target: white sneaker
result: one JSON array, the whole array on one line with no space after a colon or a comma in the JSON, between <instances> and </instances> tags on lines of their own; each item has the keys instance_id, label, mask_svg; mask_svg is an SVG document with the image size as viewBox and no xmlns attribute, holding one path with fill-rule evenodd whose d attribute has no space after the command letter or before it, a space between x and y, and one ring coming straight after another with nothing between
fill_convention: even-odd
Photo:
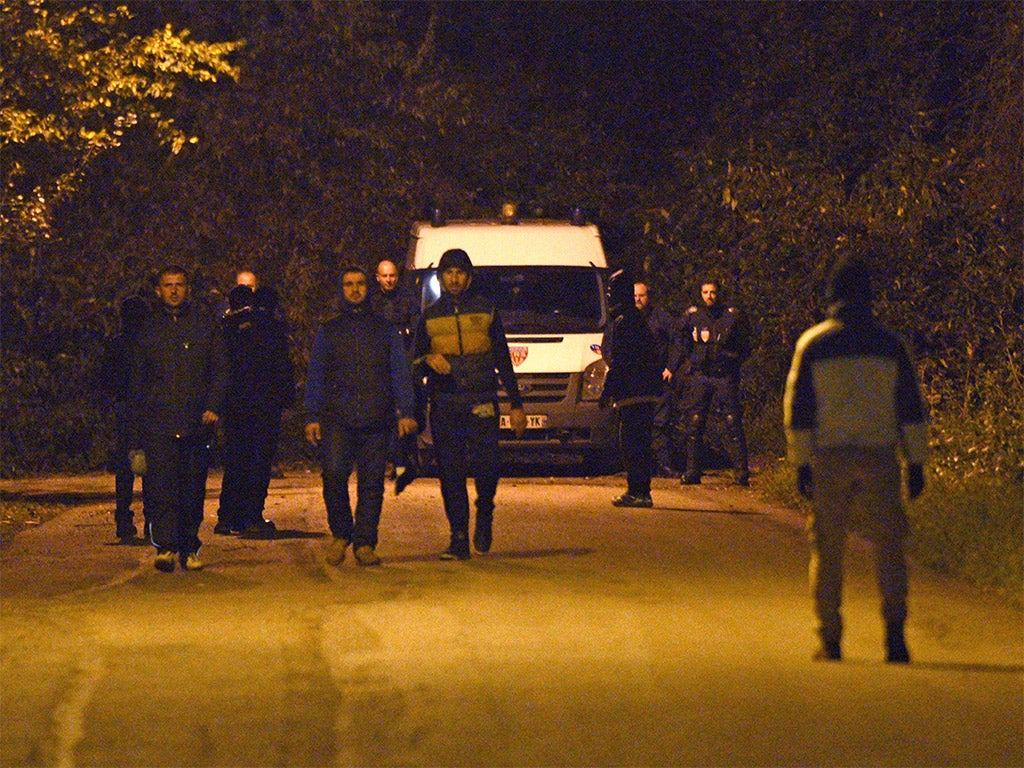
<instances>
[{"instance_id":1,"label":"white sneaker","mask_svg":"<svg viewBox=\"0 0 1024 768\"><path fill-rule=\"evenodd\" d=\"M178 554L170 550L158 551L154 564L157 570L164 572L173 572L175 568L175 562Z\"/></svg>"},{"instance_id":2,"label":"white sneaker","mask_svg":"<svg viewBox=\"0 0 1024 768\"><path fill-rule=\"evenodd\" d=\"M186 557L183 566L186 571L197 571L203 569L204 565L196 553L189 553Z\"/></svg>"}]
</instances>

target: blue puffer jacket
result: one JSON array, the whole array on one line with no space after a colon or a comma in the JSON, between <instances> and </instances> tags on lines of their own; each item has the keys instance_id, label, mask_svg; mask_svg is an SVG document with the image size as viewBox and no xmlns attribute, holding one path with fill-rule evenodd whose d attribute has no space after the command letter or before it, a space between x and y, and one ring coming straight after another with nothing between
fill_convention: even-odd
<instances>
[{"instance_id":1,"label":"blue puffer jacket","mask_svg":"<svg viewBox=\"0 0 1024 768\"><path fill-rule=\"evenodd\" d=\"M390 322L372 312L367 302L354 306L343 301L341 313L318 328L313 344L304 401L306 423L327 421L361 429L388 429L397 417L414 418L414 394L410 368L399 332Z\"/></svg>"}]
</instances>

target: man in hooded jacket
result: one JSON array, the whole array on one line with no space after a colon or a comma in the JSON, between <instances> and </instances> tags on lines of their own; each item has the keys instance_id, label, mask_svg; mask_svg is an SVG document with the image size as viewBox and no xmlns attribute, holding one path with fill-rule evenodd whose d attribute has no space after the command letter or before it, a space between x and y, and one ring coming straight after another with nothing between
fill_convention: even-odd
<instances>
[{"instance_id":1,"label":"man in hooded jacket","mask_svg":"<svg viewBox=\"0 0 1024 768\"><path fill-rule=\"evenodd\" d=\"M847 523L857 507L866 513L867 534L876 544L877 572L886 631L886 659L894 663L910 662L904 636L908 585L904 546L908 525L901 498L901 458L908 466L909 498L917 498L924 489L923 464L927 456L927 414L908 349L900 337L874 320L869 270L861 261L853 260L839 264L831 280L829 318L804 332L797 343L785 389L784 418L789 460L797 467L798 491L813 502L808 527L811 546L811 584L821 645L814 658L832 661L841 660L843 553Z\"/></svg>"},{"instance_id":2,"label":"man in hooded jacket","mask_svg":"<svg viewBox=\"0 0 1024 768\"><path fill-rule=\"evenodd\" d=\"M397 425L398 435L414 434L417 428L414 418L414 391L404 345L396 327L370 309L367 300L367 274L361 267L351 266L343 268L340 279L341 304L339 314L319 327L314 339L305 393L306 439L320 450L324 499L333 540L328 547L326 559L330 565L340 565L351 542L357 564L364 566L379 565L380 559L375 551L382 505L388 434ZM354 468L357 474L357 499L354 518L348 493L348 479Z\"/></svg>"},{"instance_id":3,"label":"man in hooded jacket","mask_svg":"<svg viewBox=\"0 0 1024 768\"><path fill-rule=\"evenodd\" d=\"M486 554L491 548L494 502L499 476L499 416L497 390L499 377L510 401L510 426L518 438L526 429L526 418L500 316L490 298L472 289L473 265L463 249L451 249L442 254L437 270L443 292L438 300L422 313L415 333L414 352L417 379L426 378L430 410L430 422L445 509L451 532L450 545L441 558L464 560L471 558L468 534L469 522L468 476L473 473L477 495L473 547Z\"/></svg>"}]
</instances>

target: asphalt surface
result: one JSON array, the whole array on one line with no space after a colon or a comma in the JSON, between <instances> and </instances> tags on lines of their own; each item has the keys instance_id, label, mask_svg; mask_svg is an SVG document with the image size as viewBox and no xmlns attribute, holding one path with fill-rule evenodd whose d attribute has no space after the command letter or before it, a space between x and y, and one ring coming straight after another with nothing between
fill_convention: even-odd
<instances>
[{"instance_id":1,"label":"asphalt surface","mask_svg":"<svg viewBox=\"0 0 1024 768\"><path fill-rule=\"evenodd\" d=\"M381 529L381 567L327 566L322 557L328 534L317 475L299 472L273 482L266 514L280 529L272 542L213 535L219 478L211 477L201 572L157 573L151 547L115 545L110 475L0 482L4 493L61 510L55 517L21 532L0 551L0 764L6 766L1024 766L1024 635L1020 610L944 577L911 569L910 666L886 665L870 547L851 540L845 603L846 633L843 663L814 663L806 546L798 514L766 505L753 489L738 489L719 476L696 488L657 480L654 509L622 510L608 504L624 485L622 479L522 478L504 480L499 490L493 551L468 562L441 562L448 536L436 480L420 479L396 499L389 486Z\"/></svg>"}]
</instances>

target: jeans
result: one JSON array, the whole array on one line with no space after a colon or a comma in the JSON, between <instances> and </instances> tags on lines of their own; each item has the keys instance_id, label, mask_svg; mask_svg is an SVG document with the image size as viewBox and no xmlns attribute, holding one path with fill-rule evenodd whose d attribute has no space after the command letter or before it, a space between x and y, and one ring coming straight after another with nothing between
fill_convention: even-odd
<instances>
[{"instance_id":1,"label":"jeans","mask_svg":"<svg viewBox=\"0 0 1024 768\"><path fill-rule=\"evenodd\" d=\"M323 493L331 535L350 542L356 547L367 545L376 547L378 539L378 529L383 500L388 428L375 430L354 428L337 423L322 423L320 454L323 483ZM354 468L357 474L357 499L354 517L348 491L348 480Z\"/></svg>"}]
</instances>

